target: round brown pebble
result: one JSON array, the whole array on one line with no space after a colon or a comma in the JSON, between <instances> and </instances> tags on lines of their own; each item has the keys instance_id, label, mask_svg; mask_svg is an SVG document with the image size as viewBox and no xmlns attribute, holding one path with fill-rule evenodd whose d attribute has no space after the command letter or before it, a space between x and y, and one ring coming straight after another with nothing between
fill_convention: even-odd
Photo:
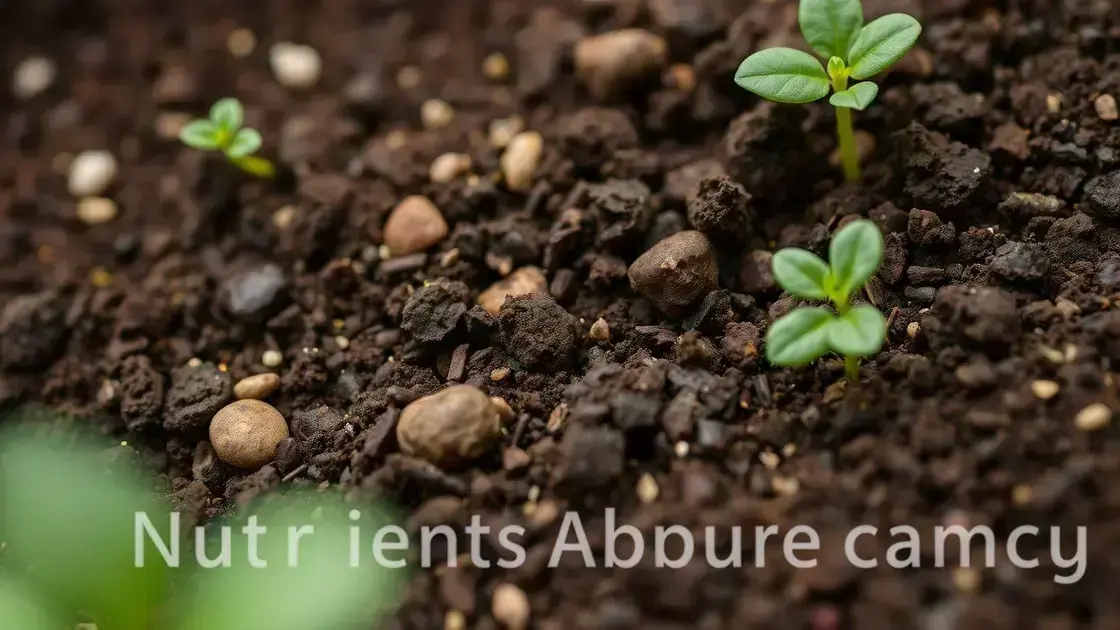
<instances>
[{"instance_id":1,"label":"round brown pebble","mask_svg":"<svg viewBox=\"0 0 1120 630\"><path fill-rule=\"evenodd\" d=\"M253 399L260 400L266 398L277 390L280 384L280 378L277 374L271 373L263 373L247 377L237 382L233 388L233 392L236 398L240 400L247 399Z\"/></svg>"},{"instance_id":2,"label":"round brown pebble","mask_svg":"<svg viewBox=\"0 0 1120 630\"><path fill-rule=\"evenodd\" d=\"M487 395L477 388L469 385L454 385L434 394L418 399L407 406L401 415L395 432L403 454L420 457L442 468L456 468L480 457L492 449L501 438L501 416Z\"/></svg>"},{"instance_id":3,"label":"round brown pebble","mask_svg":"<svg viewBox=\"0 0 1120 630\"><path fill-rule=\"evenodd\" d=\"M400 202L390 214L384 226L384 241L393 256L401 256L421 252L436 244L447 236L449 229L448 225L439 211L432 202L422 195L411 195Z\"/></svg>"},{"instance_id":4,"label":"round brown pebble","mask_svg":"<svg viewBox=\"0 0 1120 630\"><path fill-rule=\"evenodd\" d=\"M540 268L532 266L526 266L513 271L509 276L491 286L480 294L477 301L488 312L496 316L507 297L548 292L548 282Z\"/></svg>"},{"instance_id":5,"label":"round brown pebble","mask_svg":"<svg viewBox=\"0 0 1120 630\"><path fill-rule=\"evenodd\" d=\"M577 74L594 97L601 100L608 100L623 93L636 83L651 76L657 76L668 61L668 46L663 38L643 29L627 28L585 38L578 42L574 51L574 61Z\"/></svg>"},{"instance_id":6,"label":"round brown pebble","mask_svg":"<svg viewBox=\"0 0 1120 630\"><path fill-rule=\"evenodd\" d=\"M255 470L275 459L278 444L290 435L284 418L274 407L258 400L246 399L234 402L224 407L214 415L209 428L209 436L215 452L223 461L239 468Z\"/></svg>"},{"instance_id":7,"label":"round brown pebble","mask_svg":"<svg viewBox=\"0 0 1120 630\"><path fill-rule=\"evenodd\" d=\"M524 630L528 627L531 609L529 599L523 591L515 585L507 583L502 583L495 588L492 600L492 610L494 618L508 630Z\"/></svg>"},{"instance_id":8,"label":"round brown pebble","mask_svg":"<svg viewBox=\"0 0 1120 630\"><path fill-rule=\"evenodd\" d=\"M718 288L718 263L710 242L702 232L690 230L676 233L660 241L638 258L631 266L628 273L632 288L648 297L659 309L668 314L674 314Z\"/></svg>"}]
</instances>

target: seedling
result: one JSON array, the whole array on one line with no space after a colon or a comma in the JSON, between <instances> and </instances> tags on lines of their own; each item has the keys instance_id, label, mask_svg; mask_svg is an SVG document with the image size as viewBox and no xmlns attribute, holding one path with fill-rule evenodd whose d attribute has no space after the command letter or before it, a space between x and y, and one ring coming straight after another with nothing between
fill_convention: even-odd
<instances>
[{"instance_id":1,"label":"seedling","mask_svg":"<svg viewBox=\"0 0 1120 630\"><path fill-rule=\"evenodd\" d=\"M736 72L735 80L738 85L768 100L784 103L811 103L833 93L828 102L836 108L837 131L844 174L848 181L860 179L859 157L854 139L851 110L863 110L873 102L878 93L878 85L868 80L894 64L916 43L923 28L914 17L901 13L889 14L864 25L860 0L801 0L799 7L799 24L803 35L813 50L827 62L826 66L805 51L781 47L761 50L746 58ZM849 86L849 79L863 81Z\"/></svg>"},{"instance_id":2,"label":"seedling","mask_svg":"<svg viewBox=\"0 0 1120 630\"><path fill-rule=\"evenodd\" d=\"M208 119L196 119L186 124L180 131L179 138L185 144L193 148L205 151L222 151L233 164L255 176L270 178L274 176L275 170L271 162L266 159L253 155L262 145L262 135L255 129L243 126L244 116L244 109L240 101L235 98L226 98L218 100L211 108Z\"/></svg>"},{"instance_id":3,"label":"seedling","mask_svg":"<svg viewBox=\"0 0 1120 630\"><path fill-rule=\"evenodd\" d=\"M851 298L878 269L883 255L884 242L880 230L873 222L861 219L848 224L834 236L829 249L829 264L807 249L784 248L774 255L772 263L773 274L778 284L791 295L810 300L829 300L835 308L835 313L824 307L799 307L780 318L771 325L766 338L767 359L773 364L790 367L806 365L832 351L844 356L846 374L851 381L857 381L860 359L878 353L885 339L886 327L885 319L878 309L868 304L852 307Z\"/></svg>"}]
</instances>

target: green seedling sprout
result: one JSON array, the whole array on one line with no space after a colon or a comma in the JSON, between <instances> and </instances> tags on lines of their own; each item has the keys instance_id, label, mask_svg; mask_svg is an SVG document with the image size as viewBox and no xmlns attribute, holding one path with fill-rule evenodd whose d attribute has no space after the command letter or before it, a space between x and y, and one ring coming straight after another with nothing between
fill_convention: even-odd
<instances>
[{"instance_id":1,"label":"green seedling sprout","mask_svg":"<svg viewBox=\"0 0 1120 630\"><path fill-rule=\"evenodd\" d=\"M271 162L266 159L253 155L262 145L262 135L255 129L243 126L244 118L244 108L237 98L222 98L211 107L208 119L196 119L186 124L180 131L179 138L185 144L193 148L205 151L221 151L234 164L246 172L259 177L272 178L275 174L275 170Z\"/></svg>"},{"instance_id":2,"label":"green seedling sprout","mask_svg":"<svg viewBox=\"0 0 1120 630\"><path fill-rule=\"evenodd\" d=\"M768 100L784 103L809 103L822 99L832 91L829 101L836 109L837 132L843 169L847 181L857 181L860 177L860 164L853 131L851 109L863 111L878 95L878 85L868 80L893 65L916 43L923 28L915 18L902 13L888 14L864 25L860 0L801 0L799 7L799 24L803 35L810 46L828 64L824 65L808 53L796 49L780 47L761 50L746 58L736 72L735 80L738 85ZM861 82L849 85L850 78Z\"/></svg>"},{"instance_id":3,"label":"green seedling sprout","mask_svg":"<svg viewBox=\"0 0 1120 630\"><path fill-rule=\"evenodd\" d=\"M835 309L835 313L824 307L799 307L780 318L771 325L766 338L767 359L773 364L790 367L806 365L832 351L844 356L846 376L853 382L857 381L860 359L878 353L885 339L886 321L878 309L870 304L851 306L851 298L878 269L883 255L884 241L879 228L869 220L861 219L848 224L835 235L830 245L828 263L812 252L797 248L785 248L775 253L772 263L773 276L780 286L794 296L810 300L829 300Z\"/></svg>"}]
</instances>

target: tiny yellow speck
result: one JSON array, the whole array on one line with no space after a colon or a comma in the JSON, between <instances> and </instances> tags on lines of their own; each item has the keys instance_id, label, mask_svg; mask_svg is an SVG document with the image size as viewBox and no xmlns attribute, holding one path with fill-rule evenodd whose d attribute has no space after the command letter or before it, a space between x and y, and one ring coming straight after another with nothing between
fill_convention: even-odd
<instances>
[{"instance_id":1,"label":"tiny yellow speck","mask_svg":"<svg viewBox=\"0 0 1120 630\"><path fill-rule=\"evenodd\" d=\"M93 285L98 288L107 288L112 282L112 276L109 272L102 268L98 267L91 272L90 280Z\"/></svg>"}]
</instances>

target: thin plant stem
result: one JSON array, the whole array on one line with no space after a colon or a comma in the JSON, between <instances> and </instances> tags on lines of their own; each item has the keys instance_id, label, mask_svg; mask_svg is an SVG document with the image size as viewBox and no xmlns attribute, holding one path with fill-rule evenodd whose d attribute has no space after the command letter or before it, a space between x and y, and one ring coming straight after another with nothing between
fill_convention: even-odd
<instances>
[{"instance_id":1,"label":"thin plant stem","mask_svg":"<svg viewBox=\"0 0 1120 630\"><path fill-rule=\"evenodd\" d=\"M842 166L845 178L848 182L857 182L861 176L859 157L854 137L851 109L839 106L836 111L837 132Z\"/></svg>"},{"instance_id":2,"label":"thin plant stem","mask_svg":"<svg viewBox=\"0 0 1120 630\"><path fill-rule=\"evenodd\" d=\"M860 359L858 357L850 356L846 356L844 360L845 373L850 383L854 384L858 382L859 376Z\"/></svg>"}]
</instances>

